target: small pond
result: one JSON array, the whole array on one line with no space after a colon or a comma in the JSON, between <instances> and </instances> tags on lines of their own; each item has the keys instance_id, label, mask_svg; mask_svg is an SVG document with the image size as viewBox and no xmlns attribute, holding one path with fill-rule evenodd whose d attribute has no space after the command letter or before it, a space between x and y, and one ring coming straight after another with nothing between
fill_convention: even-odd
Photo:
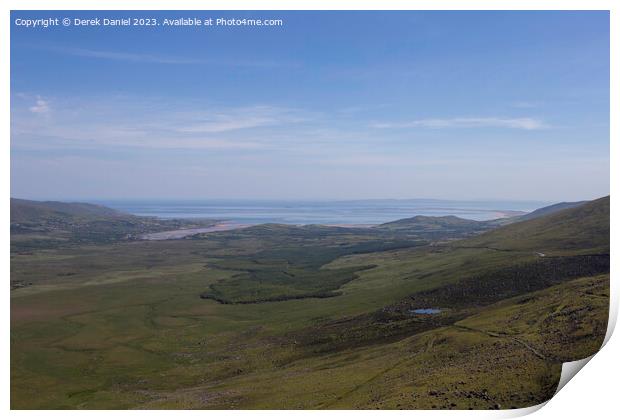
<instances>
[{"instance_id":1,"label":"small pond","mask_svg":"<svg viewBox=\"0 0 620 420\"><path fill-rule=\"evenodd\" d=\"M421 308L419 309L414 309L409 311L410 313L415 314L436 314L441 312L441 309L431 308Z\"/></svg>"}]
</instances>

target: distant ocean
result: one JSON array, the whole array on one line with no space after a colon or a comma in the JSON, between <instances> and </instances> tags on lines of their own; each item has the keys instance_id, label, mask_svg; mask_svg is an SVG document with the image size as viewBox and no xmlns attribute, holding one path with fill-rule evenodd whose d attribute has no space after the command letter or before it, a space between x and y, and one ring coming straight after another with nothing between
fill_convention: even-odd
<instances>
[{"instance_id":1,"label":"distant ocean","mask_svg":"<svg viewBox=\"0 0 620 420\"><path fill-rule=\"evenodd\" d=\"M236 200L174 201L159 200L129 201L100 201L99 203L126 213L143 216L153 216L163 218L205 218L223 220L237 224L281 223L287 224L362 225L374 225L418 215L431 216L442 216L451 215L474 220L488 220L513 215L517 212L528 212L551 203L528 201L466 201L411 199L409 200L368 200L346 201L270 201Z\"/></svg>"}]
</instances>

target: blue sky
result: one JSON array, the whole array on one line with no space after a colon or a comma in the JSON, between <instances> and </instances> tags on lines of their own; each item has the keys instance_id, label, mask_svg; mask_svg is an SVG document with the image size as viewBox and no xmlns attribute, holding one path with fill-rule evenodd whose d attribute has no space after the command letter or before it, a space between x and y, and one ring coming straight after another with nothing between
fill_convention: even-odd
<instances>
[{"instance_id":1,"label":"blue sky","mask_svg":"<svg viewBox=\"0 0 620 420\"><path fill-rule=\"evenodd\" d=\"M12 12L11 41L11 195L15 197L57 199L163 198L334 199L385 198L511 199L554 201L587 199L609 194L609 14L605 12L85 12ZM185 17L222 17L283 19L282 27L121 27L25 29L14 24L16 18L56 17L154 17L158 19Z\"/></svg>"}]
</instances>

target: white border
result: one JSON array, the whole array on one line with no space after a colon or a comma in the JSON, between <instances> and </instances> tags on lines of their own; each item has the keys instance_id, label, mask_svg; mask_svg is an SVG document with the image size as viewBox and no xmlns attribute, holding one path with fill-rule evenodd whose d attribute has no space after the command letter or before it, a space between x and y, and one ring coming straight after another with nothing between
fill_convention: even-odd
<instances>
[{"instance_id":1,"label":"white border","mask_svg":"<svg viewBox=\"0 0 620 420\"><path fill-rule=\"evenodd\" d=\"M5 222L0 227L4 239L2 243L2 271L5 275L4 288L3 344L1 348L3 367L0 396L3 408L8 412L10 407L10 364L10 335L9 242L10 152L10 17L10 10L346 10L353 9L372 10L611 10L611 145L611 185L612 199L611 248L616 249L618 234L617 213L617 187L618 171L614 165L618 160L618 130L620 93L618 89L618 76L620 72L618 61L620 15L618 1L604 0L413 0L408 1L388 0L375 1L361 0L354 1L332 0L221 0L217 1L165 0L91 0L87 2L74 0L5 0L0 3L1 16L0 21L0 95L2 105L0 115L2 138L5 143L4 153L0 155L1 184L3 205L1 209ZM530 409L495 411L383 411L379 413L371 411L344 412L338 411L298 411L294 412L280 411L151 411L147 414L153 419L162 419L172 415L186 418L198 416L220 419L232 416L239 418L287 418L292 415L300 419L320 416L333 419L353 415L362 420L377 416L395 418L413 415L425 418L502 418L520 416L536 410L531 418L566 418L570 419L597 418L610 418L617 410L615 405L617 380L620 369L616 354L620 355L620 343L616 337L610 337L617 318L619 289L616 279L617 259L612 251L612 303L610 313L610 326L604 347L579 374L577 379L569 382L542 410L536 411L540 406ZM75 418L84 416L85 412L50 411L43 413L31 411L11 411L10 416L25 418L44 415L48 418ZM107 418L111 412L90 410L87 415L97 418ZM122 417L135 416L136 412L127 411L113 413Z\"/></svg>"}]
</instances>

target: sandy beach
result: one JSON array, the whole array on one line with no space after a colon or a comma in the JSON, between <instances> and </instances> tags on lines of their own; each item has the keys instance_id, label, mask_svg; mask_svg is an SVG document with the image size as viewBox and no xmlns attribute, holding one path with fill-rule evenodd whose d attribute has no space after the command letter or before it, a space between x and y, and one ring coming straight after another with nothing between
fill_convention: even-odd
<instances>
[{"instance_id":1,"label":"sandy beach","mask_svg":"<svg viewBox=\"0 0 620 420\"><path fill-rule=\"evenodd\" d=\"M167 231L145 234L140 236L140 239L147 240L163 240L180 239L197 234L230 230L243 228L251 226L250 224L243 224L231 222L222 222L208 227L200 228L182 229Z\"/></svg>"}]
</instances>

